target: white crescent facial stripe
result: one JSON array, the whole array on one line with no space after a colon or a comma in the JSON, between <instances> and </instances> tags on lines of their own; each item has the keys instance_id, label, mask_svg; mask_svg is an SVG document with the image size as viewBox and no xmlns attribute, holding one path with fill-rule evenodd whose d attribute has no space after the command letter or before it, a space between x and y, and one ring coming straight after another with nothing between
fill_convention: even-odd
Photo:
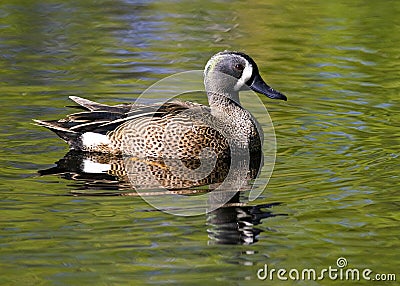
<instances>
[{"instance_id":1,"label":"white crescent facial stripe","mask_svg":"<svg viewBox=\"0 0 400 286\"><path fill-rule=\"evenodd\" d=\"M246 60L245 61L246 65L242 73L242 75L239 79L235 85L234 89L235 91L239 91L246 83L251 77L253 72L253 68L251 64Z\"/></svg>"}]
</instances>

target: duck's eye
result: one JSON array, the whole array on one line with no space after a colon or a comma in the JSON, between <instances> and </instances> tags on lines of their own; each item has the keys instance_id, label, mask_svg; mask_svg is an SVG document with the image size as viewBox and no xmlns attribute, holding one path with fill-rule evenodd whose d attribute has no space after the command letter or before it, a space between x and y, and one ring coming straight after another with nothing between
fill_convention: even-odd
<instances>
[{"instance_id":1,"label":"duck's eye","mask_svg":"<svg viewBox=\"0 0 400 286\"><path fill-rule=\"evenodd\" d=\"M244 70L244 66L241 64L235 64L234 67L236 70L243 71Z\"/></svg>"}]
</instances>

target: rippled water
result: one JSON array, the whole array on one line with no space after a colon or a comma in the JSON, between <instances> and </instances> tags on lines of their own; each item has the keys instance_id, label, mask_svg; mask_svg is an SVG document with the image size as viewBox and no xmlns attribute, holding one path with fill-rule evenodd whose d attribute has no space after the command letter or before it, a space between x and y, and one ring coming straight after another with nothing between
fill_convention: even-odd
<instances>
[{"instance_id":1,"label":"rippled water","mask_svg":"<svg viewBox=\"0 0 400 286\"><path fill-rule=\"evenodd\" d=\"M400 137L399 92L400 48L399 19L400 5L399 1L259 1L254 3L169 1L161 3L145 1L12 1L0 2L0 142L1 189L0 206L0 283L7 285L61 285L174 284L181 285L272 284L281 285L282 281L257 281L257 270L266 264L273 268L334 268L339 257L347 258L348 268L370 268L375 273L398 273L399 225L399 155ZM190 217L173 216L154 209L139 197L91 196L70 196L77 187L73 181L56 176L38 176L37 170L49 168L67 152L67 146L52 133L31 124L31 118L56 119L68 113L68 95L77 95L107 103L129 102L157 80L181 71L202 69L211 54L224 49L245 51L254 58L268 83L288 96L288 102L277 102L262 98L275 125L278 149L274 172L266 189L257 200L244 206L233 206L205 215ZM300 285L321 285L343 283L326 279L322 281L299 281ZM206 98L191 98L205 104Z\"/></svg>"}]
</instances>

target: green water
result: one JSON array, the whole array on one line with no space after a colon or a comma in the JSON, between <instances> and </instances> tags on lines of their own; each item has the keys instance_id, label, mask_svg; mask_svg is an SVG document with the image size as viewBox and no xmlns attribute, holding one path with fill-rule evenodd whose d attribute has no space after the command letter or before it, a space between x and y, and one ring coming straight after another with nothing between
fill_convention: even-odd
<instances>
[{"instance_id":1,"label":"green water","mask_svg":"<svg viewBox=\"0 0 400 286\"><path fill-rule=\"evenodd\" d=\"M399 77L400 65L400 1L317 1L254 1L250 4L240 1L169 1L161 3L146 1L13 1L0 2L0 211L0 284L5 285L274 285L340 285L357 283L326 279L319 281L258 281L257 270L266 264L272 268L299 269L336 267L338 257L347 258L348 268L371 269L374 274L395 273L399 281L400 215L399 209L400 125ZM154 209L139 197L71 196L76 187L73 181L54 176L37 176L38 170L52 167L67 151L67 146L52 133L31 124L31 118L56 119L68 113L68 95L77 95L107 103L128 102L157 80L181 71L202 69L211 54L226 49L245 51L255 59L268 84L288 95L288 102L277 102L262 98L274 122L278 149L274 172L264 193L248 206L277 204L263 209L272 213L253 227L260 234L250 245L228 245L218 242L213 234L215 214L187 217L173 216ZM360 281L356 284L392 285L396 282ZM197 102L206 103L205 98L193 98Z\"/></svg>"}]
</instances>

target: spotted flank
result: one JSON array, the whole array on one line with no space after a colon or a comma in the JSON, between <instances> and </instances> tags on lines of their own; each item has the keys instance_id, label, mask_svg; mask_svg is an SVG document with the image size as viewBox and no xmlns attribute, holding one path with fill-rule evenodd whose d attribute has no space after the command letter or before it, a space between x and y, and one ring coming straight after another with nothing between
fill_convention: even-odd
<instances>
[{"instance_id":1,"label":"spotted flank","mask_svg":"<svg viewBox=\"0 0 400 286\"><path fill-rule=\"evenodd\" d=\"M140 158L144 157L163 158L200 158L205 151L210 151L217 155L225 155L231 152L232 147L243 148L256 152L261 150L262 130L255 118L245 109L240 104L239 91L246 87L273 99L286 100L286 96L268 86L261 77L256 63L246 54L238 52L223 51L213 56L205 66L204 75L205 88L208 98L209 106L185 101L174 100L160 104L143 105L135 104L123 104L111 106L95 102L75 96L69 97L78 105L72 106L81 110L62 119L46 121L40 120L34 120L36 124L47 128L54 132L69 145L71 149L81 151L131 155ZM88 170L95 167L86 161ZM101 168L106 166L96 166Z\"/></svg>"}]
</instances>

